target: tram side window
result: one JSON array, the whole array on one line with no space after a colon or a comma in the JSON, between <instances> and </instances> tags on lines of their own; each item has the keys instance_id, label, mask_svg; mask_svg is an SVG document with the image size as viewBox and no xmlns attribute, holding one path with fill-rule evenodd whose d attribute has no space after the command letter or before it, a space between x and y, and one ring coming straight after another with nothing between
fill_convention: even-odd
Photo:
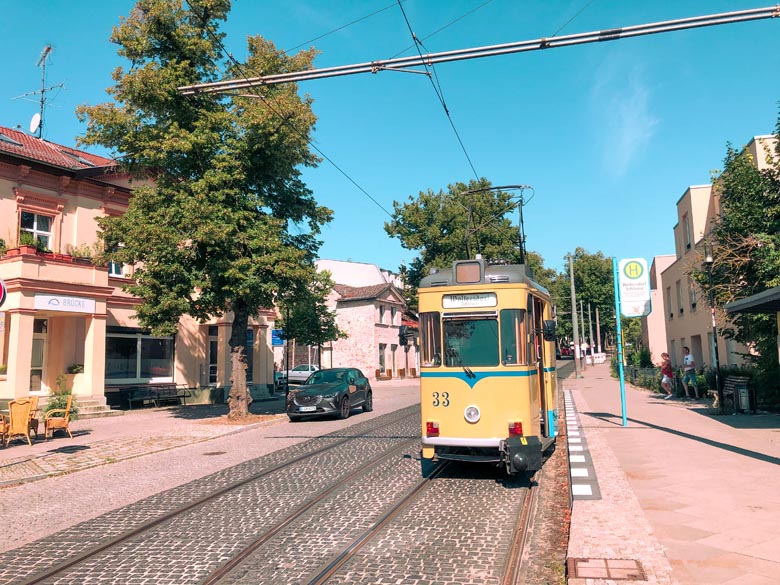
<instances>
[{"instance_id":1,"label":"tram side window","mask_svg":"<svg viewBox=\"0 0 780 585\"><path fill-rule=\"evenodd\" d=\"M422 367L437 367L441 366L441 333L440 314L437 312L420 313L420 327L421 359Z\"/></svg>"},{"instance_id":2,"label":"tram side window","mask_svg":"<svg viewBox=\"0 0 780 585\"><path fill-rule=\"evenodd\" d=\"M528 363L527 355L526 326L526 311L522 309L505 309L500 312L501 342L501 360L504 365L524 365Z\"/></svg>"}]
</instances>

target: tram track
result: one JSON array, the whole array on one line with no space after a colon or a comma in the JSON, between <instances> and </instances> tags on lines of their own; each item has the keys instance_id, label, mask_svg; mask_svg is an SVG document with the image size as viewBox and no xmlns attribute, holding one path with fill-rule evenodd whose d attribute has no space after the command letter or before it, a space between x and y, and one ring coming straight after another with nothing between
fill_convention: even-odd
<instances>
[{"instance_id":1,"label":"tram track","mask_svg":"<svg viewBox=\"0 0 780 585\"><path fill-rule=\"evenodd\" d=\"M395 416L380 424L364 429L362 437L348 436L336 439L329 444L263 469L246 477L228 484L160 515L71 556L64 560L36 573L21 578L15 582L21 585L30 585L42 583L67 575L70 570L131 540L138 538L160 526L177 518L196 511L238 489L290 468L299 463L330 451L358 438L370 438L370 433L374 433L399 424L416 416L415 412L404 412L399 416ZM387 449L359 469L331 485L315 496L317 501L325 498L342 486L364 473L369 468L378 464L419 440L420 439L405 439L399 444ZM276 533L317 503L313 502L309 505L304 505L301 510L290 515L270 532ZM271 538L273 534L260 536L261 544Z\"/></svg>"}]
</instances>

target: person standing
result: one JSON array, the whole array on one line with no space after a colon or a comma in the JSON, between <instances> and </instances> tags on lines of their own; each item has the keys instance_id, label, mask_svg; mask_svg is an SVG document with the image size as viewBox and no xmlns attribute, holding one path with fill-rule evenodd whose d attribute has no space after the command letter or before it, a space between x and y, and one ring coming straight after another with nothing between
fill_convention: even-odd
<instances>
[{"instance_id":1,"label":"person standing","mask_svg":"<svg viewBox=\"0 0 780 585\"><path fill-rule=\"evenodd\" d=\"M662 376L661 385L664 390L667 394L663 399L669 399L673 397L672 386L672 381L673 371L670 359L669 354L665 352L661 354L662 359L661 372Z\"/></svg>"},{"instance_id":2,"label":"person standing","mask_svg":"<svg viewBox=\"0 0 780 585\"><path fill-rule=\"evenodd\" d=\"M691 354L688 346L683 346L683 370L682 383L686 394L686 398L690 399L694 399L698 398L698 391L697 378L695 366L696 366L694 358ZM693 387L693 397L690 395L689 384Z\"/></svg>"}]
</instances>

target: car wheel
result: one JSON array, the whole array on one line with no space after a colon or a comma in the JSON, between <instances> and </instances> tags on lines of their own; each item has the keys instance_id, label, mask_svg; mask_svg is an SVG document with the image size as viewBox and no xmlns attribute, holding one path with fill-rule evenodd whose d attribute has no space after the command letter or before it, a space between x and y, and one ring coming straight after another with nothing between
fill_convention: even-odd
<instances>
[{"instance_id":1,"label":"car wheel","mask_svg":"<svg viewBox=\"0 0 780 585\"><path fill-rule=\"evenodd\" d=\"M340 404L339 417L341 419L347 419L350 414L350 401L348 396L345 396L342 400Z\"/></svg>"},{"instance_id":2,"label":"car wheel","mask_svg":"<svg viewBox=\"0 0 780 585\"><path fill-rule=\"evenodd\" d=\"M365 400L363 404L363 408L364 412L371 412L373 409L373 402L372 391L367 391Z\"/></svg>"},{"instance_id":3,"label":"car wheel","mask_svg":"<svg viewBox=\"0 0 780 585\"><path fill-rule=\"evenodd\" d=\"M302 419L301 418L300 416L292 415L288 415L290 422L298 422Z\"/></svg>"}]
</instances>

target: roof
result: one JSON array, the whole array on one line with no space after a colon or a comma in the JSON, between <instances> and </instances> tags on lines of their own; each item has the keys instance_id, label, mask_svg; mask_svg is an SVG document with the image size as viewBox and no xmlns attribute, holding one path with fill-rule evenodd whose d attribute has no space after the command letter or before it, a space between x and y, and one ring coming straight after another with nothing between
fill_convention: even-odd
<instances>
[{"instance_id":1,"label":"roof","mask_svg":"<svg viewBox=\"0 0 780 585\"><path fill-rule=\"evenodd\" d=\"M0 126L0 154L5 153L30 160L48 164L59 167L74 170L92 169L98 167L112 167L117 165L114 160L44 140L15 129Z\"/></svg>"},{"instance_id":2,"label":"roof","mask_svg":"<svg viewBox=\"0 0 780 585\"><path fill-rule=\"evenodd\" d=\"M379 297L388 290L396 288L393 285L385 283L386 284L380 284L362 287L355 287L339 284L334 285L334 289L341 297L342 301L347 301L375 299Z\"/></svg>"},{"instance_id":3,"label":"roof","mask_svg":"<svg viewBox=\"0 0 780 585\"><path fill-rule=\"evenodd\" d=\"M745 298L726 304L725 309L729 314L746 313L765 313L780 312L780 287L775 287Z\"/></svg>"}]
</instances>

